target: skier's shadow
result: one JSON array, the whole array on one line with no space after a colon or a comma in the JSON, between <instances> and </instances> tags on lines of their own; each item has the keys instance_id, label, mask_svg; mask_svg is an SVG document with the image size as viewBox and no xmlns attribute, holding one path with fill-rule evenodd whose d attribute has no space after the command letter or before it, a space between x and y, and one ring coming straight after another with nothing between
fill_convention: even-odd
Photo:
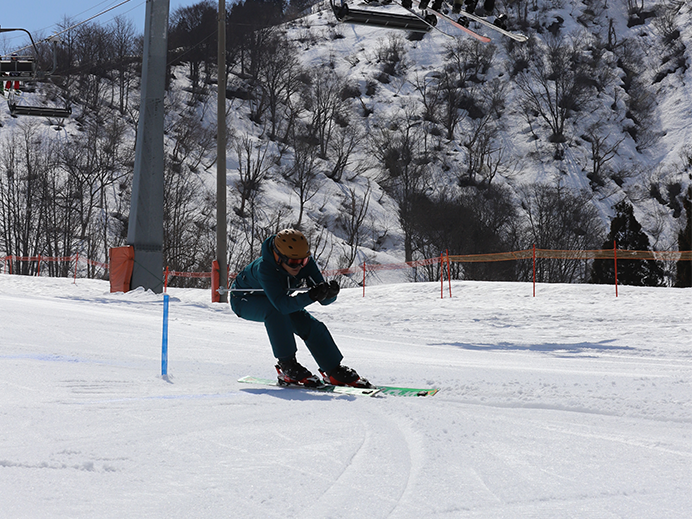
<instances>
[{"instance_id":1,"label":"skier's shadow","mask_svg":"<svg viewBox=\"0 0 692 519\"><path fill-rule=\"evenodd\" d=\"M594 343L588 342L566 343L519 344L506 342L491 344L473 344L458 342L452 342L434 343L437 345L453 346L461 349L479 351L532 351L557 354L583 354L589 352L597 353L604 351L634 351L635 348L628 346L611 345L612 339L608 339Z\"/></svg>"},{"instance_id":2,"label":"skier's shadow","mask_svg":"<svg viewBox=\"0 0 692 519\"><path fill-rule=\"evenodd\" d=\"M240 392L262 395L266 395L284 400L293 401L329 401L337 398L341 400L354 400L357 398L353 395L313 392L302 389L282 388L273 389L255 388L242 388Z\"/></svg>"}]
</instances>

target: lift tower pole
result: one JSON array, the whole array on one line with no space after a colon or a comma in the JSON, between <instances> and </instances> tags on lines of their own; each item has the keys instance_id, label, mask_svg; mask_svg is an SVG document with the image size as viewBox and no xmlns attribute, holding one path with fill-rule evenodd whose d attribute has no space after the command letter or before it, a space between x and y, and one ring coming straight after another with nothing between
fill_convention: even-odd
<instances>
[{"instance_id":1,"label":"lift tower pole","mask_svg":"<svg viewBox=\"0 0 692 519\"><path fill-rule=\"evenodd\" d=\"M163 139L165 80L167 53L167 40L169 0L147 0L146 7L140 109L135 152L135 160L127 243L134 247L134 264L130 287L135 288L140 286L158 293L163 292L163 238L164 162Z\"/></svg>"},{"instance_id":2,"label":"lift tower pole","mask_svg":"<svg viewBox=\"0 0 692 519\"><path fill-rule=\"evenodd\" d=\"M227 247L226 208L226 118L226 31L226 19L225 0L219 0L218 17L218 49L217 66L218 70L217 115L217 225L216 231L217 245L217 260L219 268L219 288L224 289L228 288ZM219 296L219 302L227 302L227 293L221 292Z\"/></svg>"}]
</instances>

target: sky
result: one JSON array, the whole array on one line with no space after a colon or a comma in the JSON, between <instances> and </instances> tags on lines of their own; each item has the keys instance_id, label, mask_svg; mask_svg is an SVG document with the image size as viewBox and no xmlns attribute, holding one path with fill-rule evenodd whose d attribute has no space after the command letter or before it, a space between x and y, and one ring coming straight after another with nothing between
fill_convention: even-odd
<instances>
[{"instance_id":1,"label":"sky","mask_svg":"<svg viewBox=\"0 0 692 519\"><path fill-rule=\"evenodd\" d=\"M125 16L133 21L138 32L143 33L146 4L146 0L63 0L59 2L44 0L38 0L38 8L27 8L27 2L9 2L3 5L0 15L0 28L22 28L31 32L35 39L48 36L58 30L58 26L66 17L78 21L83 21L121 3L122 4L94 19L92 23L108 24L117 16ZM4 34L4 40L0 38L0 50L4 52L15 44L23 44L26 38L25 34L21 32ZM192 5L202 0L170 0L170 13L180 7Z\"/></svg>"}]
</instances>

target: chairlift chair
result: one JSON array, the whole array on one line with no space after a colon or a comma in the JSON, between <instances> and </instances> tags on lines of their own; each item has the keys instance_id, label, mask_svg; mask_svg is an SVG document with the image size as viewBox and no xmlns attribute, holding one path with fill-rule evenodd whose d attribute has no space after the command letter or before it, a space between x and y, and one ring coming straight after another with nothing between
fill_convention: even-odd
<instances>
[{"instance_id":1,"label":"chairlift chair","mask_svg":"<svg viewBox=\"0 0 692 519\"><path fill-rule=\"evenodd\" d=\"M403 14L379 11L370 9L366 9L352 8L343 0L337 5L334 0L330 0L331 7L338 22L350 24L372 26L390 29L406 30L412 32L428 33L432 27L438 21L433 15L431 19L427 20L412 14Z\"/></svg>"},{"instance_id":2,"label":"chairlift chair","mask_svg":"<svg viewBox=\"0 0 692 519\"><path fill-rule=\"evenodd\" d=\"M47 72L42 71L38 68L34 57L13 55L0 57L0 81L8 81L10 85L8 103L10 113L13 117L22 116L39 116L51 118L65 118L70 116L72 112L70 107L27 106L18 104L16 100L16 91L20 82L31 81L44 81L49 80L57 65L56 50L58 38L51 38L53 45L53 68ZM0 28L0 32L23 31L28 34L36 55L38 54L33 38L27 30L16 28Z\"/></svg>"}]
</instances>

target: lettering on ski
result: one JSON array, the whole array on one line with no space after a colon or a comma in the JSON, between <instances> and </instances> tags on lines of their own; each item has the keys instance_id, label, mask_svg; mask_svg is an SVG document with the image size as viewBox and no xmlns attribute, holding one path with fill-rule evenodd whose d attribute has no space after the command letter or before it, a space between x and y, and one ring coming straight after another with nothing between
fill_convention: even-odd
<instances>
[{"instance_id":1,"label":"lettering on ski","mask_svg":"<svg viewBox=\"0 0 692 519\"><path fill-rule=\"evenodd\" d=\"M245 383L297 389L348 395L367 396L384 395L406 397L422 397L435 395L439 390L438 388L415 388L384 386L379 386L372 388L358 388L347 386L339 386L327 385L314 388L295 385L291 385L287 386L279 384L277 379L260 378L251 376L245 376L238 380L238 382Z\"/></svg>"},{"instance_id":2,"label":"lettering on ski","mask_svg":"<svg viewBox=\"0 0 692 519\"><path fill-rule=\"evenodd\" d=\"M423 397L435 395L439 390L438 388L408 388L402 387L382 386L378 386L381 394L391 396L414 397Z\"/></svg>"},{"instance_id":3,"label":"lettering on ski","mask_svg":"<svg viewBox=\"0 0 692 519\"><path fill-rule=\"evenodd\" d=\"M272 386L295 389L328 393L362 396L374 396L380 393L380 388L358 388L347 386L341 386L327 385L316 387L308 387L297 385L280 385L277 379L271 379L246 376L239 379L238 382L245 383Z\"/></svg>"},{"instance_id":4,"label":"lettering on ski","mask_svg":"<svg viewBox=\"0 0 692 519\"><path fill-rule=\"evenodd\" d=\"M518 42L525 42L529 39L526 35L519 33L514 33L506 30L492 23L485 19L474 14L469 13L462 9L458 14L464 17L477 22Z\"/></svg>"}]
</instances>

